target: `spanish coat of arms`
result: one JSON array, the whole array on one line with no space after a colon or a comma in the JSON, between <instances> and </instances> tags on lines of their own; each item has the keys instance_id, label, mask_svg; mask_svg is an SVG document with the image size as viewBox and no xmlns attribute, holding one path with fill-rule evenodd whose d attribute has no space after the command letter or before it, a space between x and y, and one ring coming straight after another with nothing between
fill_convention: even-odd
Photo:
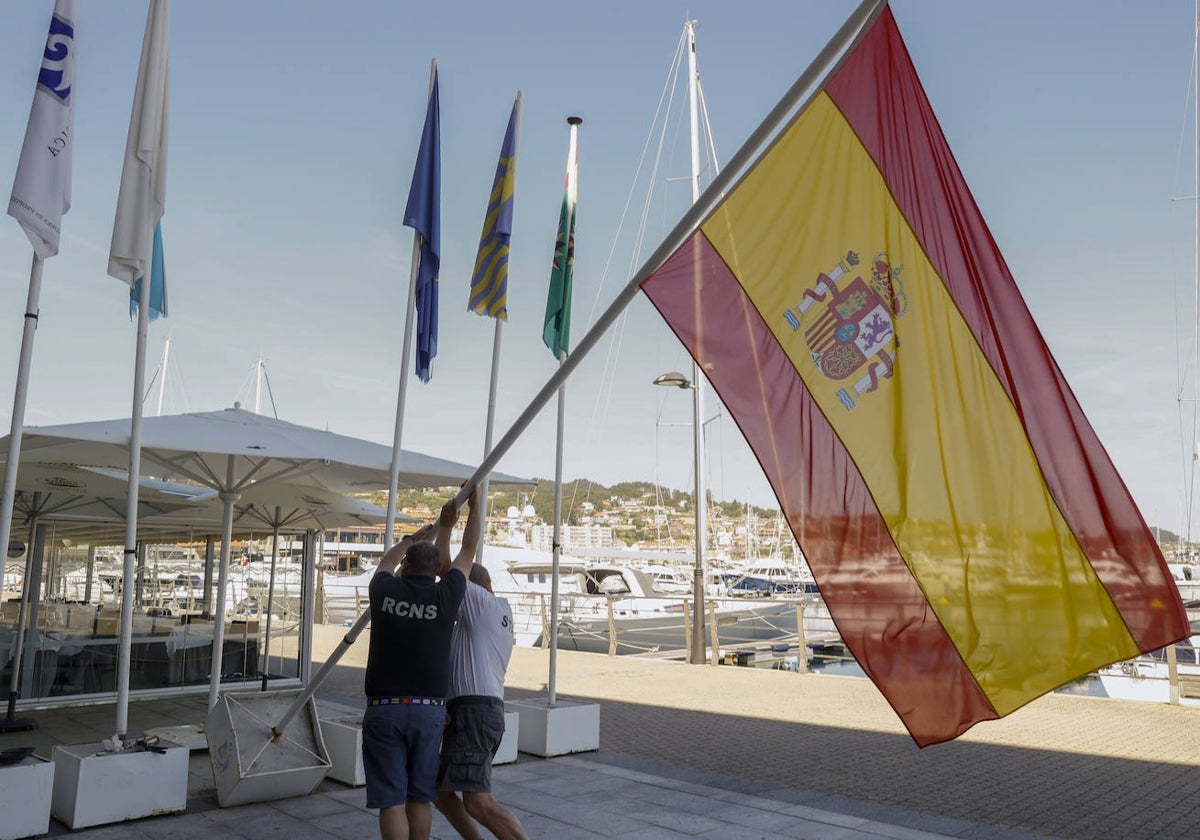
<instances>
[{"instance_id":1,"label":"spanish coat of arms","mask_svg":"<svg viewBox=\"0 0 1200 840\"><path fill-rule=\"evenodd\" d=\"M900 280L901 267L891 265L885 252L876 253L865 272L859 269L859 255L851 250L830 272L819 274L813 287L806 289L799 304L785 311L784 318L794 331L802 331L812 361L823 375L833 380L851 380L836 393L847 410L855 406L856 398L877 389L881 379L891 377L899 344L894 323L907 310L907 298Z\"/></svg>"}]
</instances>

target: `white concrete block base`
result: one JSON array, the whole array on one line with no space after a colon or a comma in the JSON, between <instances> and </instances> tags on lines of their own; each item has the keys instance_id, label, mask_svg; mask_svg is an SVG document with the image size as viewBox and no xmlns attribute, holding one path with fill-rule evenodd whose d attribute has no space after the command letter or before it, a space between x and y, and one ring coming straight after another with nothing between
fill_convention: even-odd
<instances>
[{"instance_id":1,"label":"white concrete block base","mask_svg":"<svg viewBox=\"0 0 1200 840\"><path fill-rule=\"evenodd\" d=\"M366 783L362 757L362 715L320 718L321 733L331 765L327 777L351 786L362 786ZM493 766L515 762L517 757L520 717L515 711L505 711L505 733L493 761Z\"/></svg>"},{"instance_id":2,"label":"white concrete block base","mask_svg":"<svg viewBox=\"0 0 1200 840\"><path fill-rule=\"evenodd\" d=\"M362 757L362 714L349 716L320 719L321 732L331 765L327 777L351 786L362 786L366 783Z\"/></svg>"},{"instance_id":3,"label":"white concrete block base","mask_svg":"<svg viewBox=\"0 0 1200 840\"><path fill-rule=\"evenodd\" d=\"M223 693L209 712L205 726L219 806L226 807L306 795L315 790L331 768L319 723L315 701L310 696L278 737L272 729L302 696L302 689L243 694Z\"/></svg>"},{"instance_id":4,"label":"white concrete block base","mask_svg":"<svg viewBox=\"0 0 1200 840\"><path fill-rule=\"evenodd\" d=\"M516 761L518 748L520 717L517 712L508 710L507 705L504 716L505 730L503 737L492 762L493 766L511 763Z\"/></svg>"},{"instance_id":5,"label":"white concrete block base","mask_svg":"<svg viewBox=\"0 0 1200 840\"><path fill-rule=\"evenodd\" d=\"M55 766L53 762L31 755L17 763L0 769L0 829L0 840L14 840L47 833L49 829Z\"/></svg>"},{"instance_id":6,"label":"white concrete block base","mask_svg":"<svg viewBox=\"0 0 1200 840\"><path fill-rule=\"evenodd\" d=\"M505 710L518 712L519 718L518 748L520 752L546 757L599 750L600 705L596 703L557 698L554 706L550 707L547 696L507 701Z\"/></svg>"},{"instance_id":7,"label":"white concrete block base","mask_svg":"<svg viewBox=\"0 0 1200 840\"><path fill-rule=\"evenodd\" d=\"M166 752L138 751L108 752L103 743L55 746L52 756L55 766L51 812L55 819L74 829L160 815L182 813L186 810L189 748L167 741L160 741L158 746Z\"/></svg>"}]
</instances>

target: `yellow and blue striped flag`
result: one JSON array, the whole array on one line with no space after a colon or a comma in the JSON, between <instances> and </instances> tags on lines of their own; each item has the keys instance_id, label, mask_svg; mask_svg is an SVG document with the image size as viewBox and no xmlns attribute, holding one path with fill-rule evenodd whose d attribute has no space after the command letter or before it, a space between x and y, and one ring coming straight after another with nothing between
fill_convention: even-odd
<instances>
[{"instance_id":1,"label":"yellow and blue striped flag","mask_svg":"<svg viewBox=\"0 0 1200 840\"><path fill-rule=\"evenodd\" d=\"M468 309L480 315L507 320L507 280L514 202L517 156L517 141L521 96L519 92L510 117L501 150L487 209L472 278Z\"/></svg>"}]
</instances>

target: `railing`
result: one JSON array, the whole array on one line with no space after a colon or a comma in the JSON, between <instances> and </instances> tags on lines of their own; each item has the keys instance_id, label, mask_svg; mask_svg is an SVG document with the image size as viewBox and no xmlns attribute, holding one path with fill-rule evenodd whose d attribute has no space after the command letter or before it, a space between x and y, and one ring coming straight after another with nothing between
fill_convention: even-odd
<instances>
[{"instance_id":1,"label":"railing","mask_svg":"<svg viewBox=\"0 0 1200 840\"><path fill-rule=\"evenodd\" d=\"M692 598L684 596L631 597L623 594L597 595L562 593L559 597L559 649L617 654L638 654L674 658L688 657L693 641L691 637ZM798 626L804 626L805 634L833 635L833 624L821 609L811 616L802 612L809 605L793 600L781 599L709 598L707 604L707 636L705 642L712 654L709 661L714 665L721 661L721 651L750 644L796 640ZM514 615L514 629L518 644L546 647L549 639L551 595L547 592L496 592L509 600Z\"/></svg>"},{"instance_id":2,"label":"railing","mask_svg":"<svg viewBox=\"0 0 1200 840\"><path fill-rule=\"evenodd\" d=\"M815 669L832 669L860 674L854 658L844 648L827 606L818 598L710 597L706 600L708 663L763 667L805 673ZM640 655L691 661L691 596L662 594L647 599L614 594L606 596L559 593L559 647L565 650L582 650L610 655ZM1142 677L1169 688L1169 702L1200 698L1200 651L1185 643L1167 648L1160 663ZM516 639L519 645L548 647L550 634L550 592L498 591L512 606ZM318 600L318 615L324 623L344 624L369 607L365 585L351 598L337 598L338 607ZM1155 663L1145 657L1125 663L1125 674L1137 674L1140 666ZM748 621L757 625L757 638L747 638L743 631ZM1200 622L1200 610L1189 610L1189 619Z\"/></svg>"}]
</instances>

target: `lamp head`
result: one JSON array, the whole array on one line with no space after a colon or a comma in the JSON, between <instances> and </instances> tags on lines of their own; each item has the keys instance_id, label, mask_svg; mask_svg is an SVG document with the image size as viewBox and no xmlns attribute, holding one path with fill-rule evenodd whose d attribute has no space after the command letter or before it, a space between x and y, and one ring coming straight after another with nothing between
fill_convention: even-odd
<instances>
[{"instance_id":1,"label":"lamp head","mask_svg":"<svg viewBox=\"0 0 1200 840\"><path fill-rule=\"evenodd\" d=\"M676 371L672 371L658 376L653 382L654 385L667 386L672 386L684 389L692 388L692 382L682 373Z\"/></svg>"}]
</instances>

